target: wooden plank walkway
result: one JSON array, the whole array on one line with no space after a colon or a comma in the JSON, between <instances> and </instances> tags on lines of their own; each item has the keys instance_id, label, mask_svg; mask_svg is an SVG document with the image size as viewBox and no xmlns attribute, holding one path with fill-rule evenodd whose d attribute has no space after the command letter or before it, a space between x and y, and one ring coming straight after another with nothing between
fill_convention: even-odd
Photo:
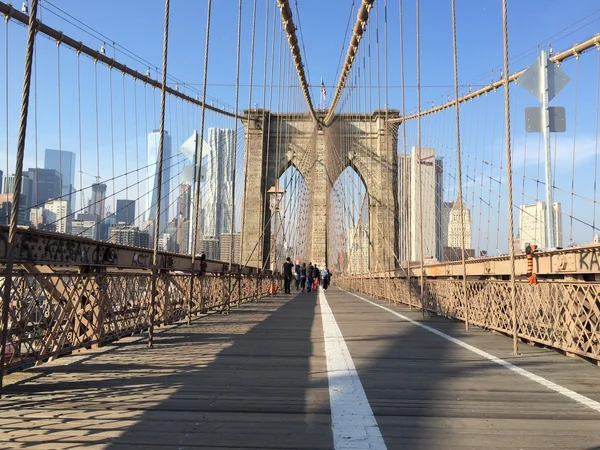
<instances>
[{"instance_id":1,"label":"wooden plank walkway","mask_svg":"<svg viewBox=\"0 0 600 450\"><path fill-rule=\"evenodd\" d=\"M318 293L278 296L234 309L230 315L212 315L195 321L192 326L178 325L159 330L154 349L146 349L144 338L132 337L109 347L52 362L23 374L9 374L5 397L0 402L0 448L46 448L185 449L198 448L230 449L320 449L341 448L385 448L365 441L340 444L339 428L332 432L332 426L357 423L367 417L332 414L332 407L352 410L354 401L344 401L345 395L358 399L361 389L329 391L330 379L335 379L322 330L332 324L319 306ZM600 449L600 412L567 397L342 290L330 289L325 297L341 333L386 448L463 449ZM600 403L600 368L544 349L521 345L522 355L512 356L509 338L476 329L465 332L462 324L435 317L422 323ZM418 322L422 313L377 302Z\"/></svg>"}]
</instances>

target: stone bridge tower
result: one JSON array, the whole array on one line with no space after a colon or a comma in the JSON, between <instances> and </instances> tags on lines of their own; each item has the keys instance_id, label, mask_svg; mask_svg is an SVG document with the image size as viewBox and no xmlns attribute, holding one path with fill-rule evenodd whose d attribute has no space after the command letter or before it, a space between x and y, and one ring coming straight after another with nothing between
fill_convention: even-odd
<instances>
[{"instance_id":1,"label":"stone bridge tower","mask_svg":"<svg viewBox=\"0 0 600 450\"><path fill-rule=\"evenodd\" d=\"M369 202L369 221L370 239L369 258L371 272L396 268L395 257L398 253L398 205L397 124L389 124L387 119L398 118L398 110L376 111L371 114L339 114L328 127L322 127L308 114L276 114L259 108L244 112L249 119L245 123L246 162L246 178L242 216L242 261L256 267L269 267L271 227L268 190L277 183L280 177L290 165L294 165L304 179L308 188L310 207L305 209L308 216L308 237L307 254L302 256L303 261L311 261L322 267L326 264L331 267L335 262L327 253L327 234L330 209L328 204L334 183L347 167L352 167L365 184ZM318 111L321 120L327 111Z\"/></svg>"}]
</instances>

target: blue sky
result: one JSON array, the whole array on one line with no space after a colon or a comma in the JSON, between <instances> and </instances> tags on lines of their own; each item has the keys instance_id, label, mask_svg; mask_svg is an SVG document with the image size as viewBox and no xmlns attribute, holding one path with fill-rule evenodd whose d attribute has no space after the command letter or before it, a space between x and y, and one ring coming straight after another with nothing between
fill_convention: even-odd
<instances>
[{"instance_id":1,"label":"blue sky","mask_svg":"<svg viewBox=\"0 0 600 450\"><path fill-rule=\"evenodd\" d=\"M108 69L98 64L99 118L99 144L96 150L94 95L94 65L87 57L80 59L82 116L82 171L93 174L99 171L105 180L124 171L123 163L128 162L130 171L143 158L145 133L158 125L158 93L126 78L124 92L121 74L112 73L113 137L109 137L111 81ZM43 2L42 21L93 47L100 48L104 40L107 54L143 73L149 67L154 78L162 58L164 2L160 0L103 1L53 0ZM595 0L568 1L509 0L509 41L512 72L528 66L537 56L539 46L552 45L553 50L562 50L600 31L600 4ZM77 59L73 51L62 47L58 52L54 43L40 36L38 40L37 67L38 106L37 143L39 149L60 147L78 152ZM328 86L328 101L332 96L339 71L340 56L345 57L349 36L343 38L349 22L352 29L360 0L298 0L299 22L295 2L290 2L303 46L303 58L308 70L314 103L318 102L320 79ZM499 78L502 61L501 1L457 0L458 52L461 93ZM421 35L422 107L438 104L453 93L450 0L421 0ZM206 0L172 0L168 73L189 86L179 87L194 97L202 88L206 10ZM208 95L232 108L235 102L235 82L237 27L237 0L213 0ZM578 161L585 151L584 163L594 156L595 127L597 56L590 54L581 58L578 76L573 62L563 65L573 80L559 98L571 115L576 97L578 115L577 132L559 137L567 145L575 138ZM0 169L12 173L22 78L25 28L10 22L8 58L5 53L6 27L0 25L0 105L6 105L5 72L8 60L9 152L5 150L5 112L0 110L0 146L9 158L0 157ZM379 33L381 66L380 84L384 85L384 6L387 5L389 107L400 109L400 90L398 0L377 0L368 31L371 35L372 64L375 64L375 34ZM407 111L415 111L415 1L404 1L404 49ZM247 108L253 1L245 0L243 4L240 110ZM176 145L180 145L199 123L198 111L173 100L167 122ZM263 71L265 36L265 0L258 0L253 101L263 107ZM515 159L522 158L530 165L538 164L537 154L523 158L522 143L534 140L515 125ZM494 125L487 124L489 143L495 129L494 143L485 146L488 153L500 151L502 122L498 120ZM106 37L95 37L66 21L54 6L58 7L85 24ZM518 110L536 103L515 85L511 90ZM566 161L556 172L564 171L567 178L565 189L571 190L570 156L558 150L558 161ZM57 56L60 53L61 131L58 135L57 81ZM444 136L430 130L428 138L433 146L452 141L449 129ZM29 132L25 166L35 164L33 135ZM207 126L233 126L233 121L212 116L207 117ZM475 129L476 110L473 105L462 120L472 120L470 128ZM579 180L593 180L593 168L588 163ZM122 46L150 63L138 62L126 55ZM269 0L269 29L272 23L275 1ZM133 123L136 115L139 120L137 151ZM277 89L275 85L274 99L265 106L277 109ZM292 104L302 111L302 105L290 97L283 106ZM382 100L371 104L372 108L383 107L384 99L382 90ZM277 40L280 36L280 18L277 10ZM579 193L587 189L584 182L574 189ZM134 91L137 97L138 111L133 111ZM117 155L126 147L128 156L123 159ZM439 151L451 158L452 148ZM147 102L146 112L140 109L143 97ZM377 85L374 65L371 84ZM125 108L127 127L121 124ZM89 176L82 184L87 185L93 181ZM523 120L516 111L514 121ZM575 79L579 90L575 98ZM272 77L269 65L267 81ZM116 146L117 158L111 155Z\"/></svg>"}]
</instances>

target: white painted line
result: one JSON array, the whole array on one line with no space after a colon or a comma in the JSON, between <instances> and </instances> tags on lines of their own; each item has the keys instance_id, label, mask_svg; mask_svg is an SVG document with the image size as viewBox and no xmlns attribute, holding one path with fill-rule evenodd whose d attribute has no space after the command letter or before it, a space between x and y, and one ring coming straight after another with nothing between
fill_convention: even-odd
<instances>
[{"instance_id":1,"label":"white painted line","mask_svg":"<svg viewBox=\"0 0 600 450\"><path fill-rule=\"evenodd\" d=\"M475 353L512 371L541 385L596 411L600 413L600 402L591 399L530 372L480 349L424 324L411 319L391 309L362 297L346 290L339 288L339 289L360 299L368 303L391 313L404 320L409 322L451 342Z\"/></svg>"},{"instance_id":2,"label":"white painted line","mask_svg":"<svg viewBox=\"0 0 600 450\"><path fill-rule=\"evenodd\" d=\"M386 446L358 375L344 338L326 299L323 288L319 288L319 304L322 318L327 366L334 449L368 449L387 450Z\"/></svg>"}]
</instances>

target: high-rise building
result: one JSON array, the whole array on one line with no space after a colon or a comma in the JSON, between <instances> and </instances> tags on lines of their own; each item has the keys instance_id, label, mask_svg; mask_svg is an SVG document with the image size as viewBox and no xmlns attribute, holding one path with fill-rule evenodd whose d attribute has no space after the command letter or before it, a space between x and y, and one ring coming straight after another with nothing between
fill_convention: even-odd
<instances>
[{"instance_id":1,"label":"high-rise building","mask_svg":"<svg viewBox=\"0 0 600 450\"><path fill-rule=\"evenodd\" d=\"M441 218L441 235L440 239L442 247L446 247L449 246L449 228L451 212L454 206L454 202L448 202L442 201Z\"/></svg>"},{"instance_id":2,"label":"high-rise building","mask_svg":"<svg viewBox=\"0 0 600 450\"><path fill-rule=\"evenodd\" d=\"M218 260L220 259L220 252L219 254L220 246L220 241L216 238L205 238L200 241L199 250L204 251L207 259Z\"/></svg>"},{"instance_id":3,"label":"high-rise building","mask_svg":"<svg viewBox=\"0 0 600 450\"><path fill-rule=\"evenodd\" d=\"M14 194L0 194L0 225L4 225L8 226L10 223L10 217L12 213L13 208L13 204ZM17 219L17 225L28 225L28 221L29 217L28 211L24 204L25 202L25 196L21 194L19 201L19 213Z\"/></svg>"},{"instance_id":4,"label":"high-rise building","mask_svg":"<svg viewBox=\"0 0 600 450\"><path fill-rule=\"evenodd\" d=\"M4 191L2 191L3 183L3 172L4 171L0 170L0 193Z\"/></svg>"},{"instance_id":5,"label":"high-rise building","mask_svg":"<svg viewBox=\"0 0 600 450\"><path fill-rule=\"evenodd\" d=\"M72 218L69 211L68 200L53 199L45 203L44 208L48 213L49 223L56 225L56 231L60 233L71 233L71 228Z\"/></svg>"},{"instance_id":6,"label":"high-rise building","mask_svg":"<svg viewBox=\"0 0 600 450\"><path fill-rule=\"evenodd\" d=\"M106 214L105 209L105 201L106 195L107 185L103 183L93 183L92 186L92 195L90 199L88 204L87 213L94 214L98 217L100 221L104 219Z\"/></svg>"},{"instance_id":7,"label":"high-rise building","mask_svg":"<svg viewBox=\"0 0 600 450\"><path fill-rule=\"evenodd\" d=\"M459 199L453 203L452 209L450 210L447 228L447 242L446 246L458 248L462 248L461 227L461 200ZM471 217L470 210L463 205L464 243L464 249L471 249L472 240L471 225Z\"/></svg>"},{"instance_id":8,"label":"high-rise building","mask_svg":"<svg viewBox=\"0 0 600 450\"><path fill-rule=\"evenodd\" d=\"M125 225L118 225L111 227L108 240L113 243L128 246L147 248L150 248L150 241L148 233L140 230L137 226Z\"/></svg>"},{"instance_id":9,"label":"high-rise building","mask_svg":"<svg viewBox=\"0 0 600 450\"><path fill-rule=\"evenodd\" d=\"M72 221L71 228L71 234L75 236L83 237L93 239L97 239L97 224L96 220L85 220L77 219Z\"/></svg>"},{"instance_id":10,"label":"high-rise building","mask_svg":"<svg viewBox=\"0 0 600 450\"><path fill-rule=\"evenodd\" d=\"M191 184L186 183L182 183L179 188L178 209L178 215L182 217L187 220L189 220L191 216L191 198L192 194L191 189Z\"/></svg>"},{"instance_id":11,"label":"high-rise building","mask_svg":"<svg viewBox=\"0 0 600 450\"><path fill-rule=\"evenodd\" d=\"M412 147L410 169L411 188L410 192L411 260L416 261L431 258L443 259L442 232L443 173L443 161L436 157L435 150L431 148L421 148L420 162L418 158L418 148ZM421 171L421 203L419 199L419 167ZM421 221L422 223L422 235L423 255L421 255ZM422 206L422 222L421 218L421 204Z\"/></svg>"},{"instance_id":12,"label":"high-rise building","mask_svg":"<svg viewBox=\"0 0 600 450\"><path fill-rule=\"evenodd\" d=\"M62 196L62 178L60 173L53 169L29 168L27 172L23 174L32 181L30 185L31 200L28 201L28 206L40 206L44 204L49 200L59 198ZM27 196L27 192L22 192Z\"/></svg>"},{"instance_id":13,"label":"high-rise building","mask_svg":"<svg viewBox=\"0 0 600 450\"><path fill-rule=\"evenodd\" d=\"M348 246L348 271L352 274L369 272L370 250L370 245L369 234L367 229L361 221L349 227Z\"/></svg>"},{"instance_id":14,"label":"high-rise building","mask_svg":"<svg viewBox=\"0 0 600 450\"><path fill-rule=\"evenodd\" d=\"M547 248L546 223L546 202L539 201L534 204L520 206L519 229L519 234L521 247L521 251L525 250L527 244L532 244L536 245L540 248ZM555 202L553 205L555 228L555 242L557 247L562 247L562 215L560 202Z\"/></svg>"},{"instance_id":15,"label":"high-rise building","mask_svg":"<svg viewBox=\"0 0 600 450\"><path fill-rule=\"evenodd\" d=\"M410 215L411 211L410 207L411 195L411 172L410 168L411 154L404 155L403 153L398 155L398 179L399 229L398 244L399 242L399 261L410 261L410 250L408 246L408 237L407 235L410 230L411 217Z\"/></svg>"},{"instance_id":16,"label":"high-rise building","mask_svg":"<svg viewBox=\"0 0 600 450\"><path fill-rule=\"evenodd\" d=\"M20 205L26 209L37 205L33 202L32 194L33 196L32 188L33 184L32 180L28 176L28 172L24 172L22 179ZM15 175L5 177L4 188L4 194L13 194L15 186Z\"/></svg>"},{"instance_id":17,"label":"high-rise building","mask_svg":"<svg viewBox=\"0 0 600 450\"><path fill-rule=\"evenodd\" d=\"M74 194L75 190L74 185L75 177L76 157L75 153L69 151L49 149L45 149L44 168L47 169L53 169L58 171L61 176L61 199L68 200L71 211L75 210L74 202L75 198Z\"/></svg>"},{"instance_id":18,"label":"high-rise building","mask_svg":"<svg viewBox=\"0 0 600 450\"><path fill-rule=\"evenodd\" d=\"M233 241L233 264L240 264L241 260L241 232L236 232L234 233L222 233L220 240L220 260L229 263L230 261L230 257L232 254L232 239Z\"/></svg>"},{"instance_id":19,"label":"high-rise building","mask_svg":"<svg viewBox=\"0 0 600 450\"><path fill-rule=\"evenodd\" d=\"M147 187L146 196L145 221L151 220L155 220L157 216L158 184L158 179L159 161L158 161L160 141L160 131L154 129L148 136L147 160L148 168ZM162 178L161 187L161 202L159 226L159 234L163 233L169 221L169 215L171 176L171 137L166 130L164 133L163 156Z\"/></svg>"},{"instance_id":20,"label":"high-rise building","mask_svg":"<svg viewBox=\"0 0 600 450\"><path fill-rule=\"evenodd\" d=\"M234 130L229 129L209 128L208 152L205 171L206 177L204 201L205 216L203 233L205 237L220 237L222 233L228 233L232 231L232 222L233 218L232 203L233 182L231 170L234 159L234 145L235 141Z\"/></svg>"},{"instance_id":21,"label":"high-rise building","mask_svg":"<svg viewBox=\"0 0 600 450\"><path fill-rule=\"evenodd\" d=\"M122 223L130 225L134 223L136 217L135 212L135 200L117 199L116 208L116 217L117 223Z\"/></svg>"}]
</instances>

